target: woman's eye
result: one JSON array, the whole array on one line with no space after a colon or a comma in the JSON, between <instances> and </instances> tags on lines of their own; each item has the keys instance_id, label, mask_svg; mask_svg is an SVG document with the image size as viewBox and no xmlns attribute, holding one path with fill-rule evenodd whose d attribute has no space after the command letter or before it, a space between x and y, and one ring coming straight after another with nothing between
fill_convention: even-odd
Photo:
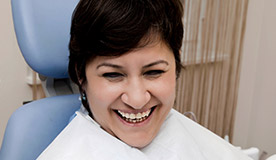
<instances>
[{"instance_id":1,"label":"woman's eye","mask_svg":"<svg viewBox=\"0 0 276 160\"><path fill-rule=\"evenodd\" d=\"M145 76L153 77L157 77L164 73L166 71L160 70L151 70L144 73Z\"/></svg>"},{"instance_id":2,"label":"woman's eye","mask_svg":"<svg viewBox=\"0 0 276 160\"><path fill-rule=\"evenodd\" d=\"M107 72L109 73L105 73L102 75L104 78L113 79L122 78L124 75L120 73L114 72Z\"/></svg>"}]
</instances>

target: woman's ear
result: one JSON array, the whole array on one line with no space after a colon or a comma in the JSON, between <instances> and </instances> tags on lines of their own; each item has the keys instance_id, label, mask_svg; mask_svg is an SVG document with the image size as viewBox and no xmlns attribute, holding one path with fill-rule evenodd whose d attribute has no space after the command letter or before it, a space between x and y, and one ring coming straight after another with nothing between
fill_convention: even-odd
<instances>
[{"instance_id":1,"label":"woman's ear","mask_svg":"<svg viewBox=\"0 0 276 160\"><path fill-rule=\"evenodd\" d=\"M83 82L83 80L84 79L80 78L80 71L78 69L77 64L75 64L75 74L77 78L78 82L78 85L81 86Z\"/></svg>"},{"instance_id":2,"label":"woman's ear","mask_svg":"<svg viewBox=\"0 0 276 160\"><path fill-rule=\"evenodd\" d=\"M81 80L78 76L79 87L81 90L81 91L85 92L86 91L86 87L83 77Z\"/></svg>"},{"instance_id":3,"label":"woman's ear","mask_svg":"<svg viewBox=\"0 0 276 160\"><path fill-rule=\"evenodd\" d=\"M83 86L83 79L80 79L78 76L78 81L80 86Z\"/></svg>"}]
</instances>

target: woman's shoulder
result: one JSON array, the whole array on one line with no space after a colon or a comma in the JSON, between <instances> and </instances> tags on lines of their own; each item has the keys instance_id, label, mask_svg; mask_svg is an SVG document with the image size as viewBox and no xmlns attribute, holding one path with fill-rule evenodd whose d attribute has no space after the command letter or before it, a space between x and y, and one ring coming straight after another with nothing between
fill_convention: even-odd
<instances>
[{"instance_id":1,"label":"woman's shoulder","mask_svg":"<svg viewBox=\"0 0 276 160\"><path fill-rule=\"evenodd\" d=\"M158 146L168 146L169 150L176 152L180 157L189 155L191 159L211 159L230 160L235 159L244 160L251 159L244 154L237 148L232 145L220 137L204 127L192 120L177 111L172 109L164 123L160 131L160 132L156 138L153 143L159 143Z\"/></svg>"},{"instance_id":2,"label":"woman's shoulder","mask_svg":"<svg viewBox=\"0 0 276 160\"><path fill-rule=\"evenodd\" d=\"M83 112L77 111L76 115L68 125L56 138L44 151L38 158L40 160L56 159L63 160L71 160L80 159L84 160L89 159L100 159L104 160L111 159L117 160L126 159L136 159L136 157L147 160L147 157L143 154L137 149L132 148L113 136L109 134L102 129L99 124L95 122L92 118Z\"/></svg>"}]
</instances>

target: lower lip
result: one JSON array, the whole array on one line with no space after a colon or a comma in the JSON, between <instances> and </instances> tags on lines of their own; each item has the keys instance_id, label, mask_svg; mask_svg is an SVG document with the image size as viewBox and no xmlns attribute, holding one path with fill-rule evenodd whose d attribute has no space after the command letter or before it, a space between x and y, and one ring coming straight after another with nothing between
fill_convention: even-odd
<instances>
[{"instance_id":1,"label":"lower lip","mask_svg":"<svg viewBox=\"0 0 276 160\"><path fill-rule=\"evenodd\" d=\"M130 123L121 118L120 116L115 113L119 120L124 124L128 126L135 127L140 127L147 124L147 122L148 124L153 115L156 109L157 108L155 108L147 119L141 122L135 123Z\"/></svg>"}]
</instances>

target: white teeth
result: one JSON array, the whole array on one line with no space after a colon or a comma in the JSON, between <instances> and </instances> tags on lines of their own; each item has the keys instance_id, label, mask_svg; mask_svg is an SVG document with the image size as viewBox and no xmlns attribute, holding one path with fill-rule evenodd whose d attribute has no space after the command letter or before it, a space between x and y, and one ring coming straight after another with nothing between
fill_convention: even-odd
<instances>
[{"instance_id":1,"label":"white teeth","mask_svg":"<svg viewBox=\"0 0 276 160\"><path fill-rule=\"evenodd\" d=\"M139 120L145 118L149 116L151 110L148 110L144 112L135 114L134 113L130 113L129 115L129 113L125 113L121 111L118 110L118 114L119 112L121 116L124 117L130 121L135 123L137 121L141 121Z\"/></svg>"},{"instance_id":2,"label":"white teeth","mask_svg":"<svg viewBox=\"0 0 276 160\"><path fill-rule=\"evenodd\" d=\"M135 119L136 118L135 114L131 113L129 118L131 119Z\"/></svg>"},{"instance_id":3,"label":"white teeth","mask_svg":"<svg viewBox=\"0 0 276 160\"><path fill-rule=\"evenodd\" d=\"M136 116L136 119L138 119L142 118L142 114L140 113L139 112Z\"/></svg>"}]
</instances>

